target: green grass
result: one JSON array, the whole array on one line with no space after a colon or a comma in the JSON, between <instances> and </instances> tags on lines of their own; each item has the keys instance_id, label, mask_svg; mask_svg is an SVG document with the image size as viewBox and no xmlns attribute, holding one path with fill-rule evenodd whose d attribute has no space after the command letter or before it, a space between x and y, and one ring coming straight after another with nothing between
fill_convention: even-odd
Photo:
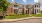
<instances>
[{"instance_id":1,"label":"green grass","mask_svg":"<svg viewBox=\"0 0 42 23\"><path fill-rule=\"evenodd\" d=\"M24 18L30 16L27 14L23 15L19 15L7 16L4 18L9 19L13 19Z\"/></svg>"},{"instance_id":2,"label":"green grass","mask_svg":"<svg viewBox=\"0 0 42 23\"><path fill-rule=\"evenodd\" d=\"M25 15L21 14L17 15L5 16L6 19L16 19L21 18L30 17L34 16L35 17L42 17L42 13L38 14L31 14L32 16L27 15L29 14L23 14Z\"/></svg>"},{"instance_id":3,"label":"green grass","mask_svg":"<svg viewBox=\"0 0 42 23\"><path fill-rule=\"evenodd\" d=\"M38 14L32 14L32 16L37 17L42 17L42 13Z\"/></svg>"}]
</instances>

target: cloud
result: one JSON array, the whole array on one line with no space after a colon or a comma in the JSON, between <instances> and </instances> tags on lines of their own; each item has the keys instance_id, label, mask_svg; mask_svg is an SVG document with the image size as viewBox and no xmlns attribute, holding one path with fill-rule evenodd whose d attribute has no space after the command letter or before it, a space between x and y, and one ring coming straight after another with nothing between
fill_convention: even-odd
<instances>
[{"instance_id":1,"label":"cloud","mask_svg":"<svg viewBox=\"0 0 42 23\"><path fill-rule=\"evenodd\" d=\"M23 2L26 2L26 0L23 0Z\"/></svg>"},{"instance_id":2,"label":"cloud","mask_svg":"<svg viewBox=\"0 0 42 23\"><path fill-rule=\"evenodd\" d=\"M11 1L14 2L14 0Z\"/></svg>"},{"instance_id":3,"label":"cloud","mask_svg":"<svg viewBox=\"0 0 42 23\"><path fill-rule=\"evenodd\" d=\"M42 2L42 0L38 0L41 2Z\"/></svg>"},{"instance_id":4,"label":"cloud","mask_svg":"<svg viewBox=\"0 0 42 23\"><path fill-rule=\"evenodd\" d=\"M42 0L34 0L34 2L42 2Z\"/></svg>"},{"instance_id":5,"label":"cloud","mask_svg":"<svg viewBox=\"0 0 42 23\"><path fill-rule=\"evenodd\" d=\"M35 0L33 1L37 3L38 1L39 0Z\"/></svg>"}]
</instances>

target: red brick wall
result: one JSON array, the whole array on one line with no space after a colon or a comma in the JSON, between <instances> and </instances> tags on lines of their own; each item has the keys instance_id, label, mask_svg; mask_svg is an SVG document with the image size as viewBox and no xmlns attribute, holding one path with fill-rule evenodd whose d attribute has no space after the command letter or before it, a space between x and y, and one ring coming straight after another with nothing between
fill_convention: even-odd
<instances>
[{"instance_id":1,"label":"red brick wall","mask_svg":"<svg viewBox=\"0 0 42 23\"><path fill-rule=\"evenodd\" d=\"M13 9L14 8L7 8L7 9L6 13L10 15L12 13Z\"/></svg>"}]
</instances>

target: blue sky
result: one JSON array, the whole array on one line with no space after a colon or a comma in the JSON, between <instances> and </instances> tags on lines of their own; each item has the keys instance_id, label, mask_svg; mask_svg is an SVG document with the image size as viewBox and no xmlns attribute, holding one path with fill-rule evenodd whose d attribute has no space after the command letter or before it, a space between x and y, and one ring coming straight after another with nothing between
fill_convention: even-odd
<instances>
[{"instance_id":1,"label":"blue sky","mask_svg":"<svg viewBox=\"0 0 42 23\"><path fill-rule=\"evenodd\" d=\"M34 0L14 0L14 2L16 2L20 4L34 4L35 3ZM12 0L8 0L8 2L12 2ZM41 11L42 9L42 5L40 9ZM36 2L37 2L37 1L36 0Z\"/></svg>"},{"instance_id":2,"label":"blue sky","mask_svg":"<svg viewBox=\"0 0 42 23\"><path fill-rule=\"evenodd\" d=\"M25 4L34 4L34 0L26 0ZM22 0L15 0L13 1L21 4L24 4L24 1ZM12 0L8 0L8 2L12 2Z\"/></svg>"}]
</instances>

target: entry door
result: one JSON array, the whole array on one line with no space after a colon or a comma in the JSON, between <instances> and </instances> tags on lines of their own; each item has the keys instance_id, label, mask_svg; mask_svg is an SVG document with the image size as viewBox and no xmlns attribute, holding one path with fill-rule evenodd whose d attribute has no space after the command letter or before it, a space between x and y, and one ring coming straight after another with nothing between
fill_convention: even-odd
<instances>
[{"instance_id":1,"label":"entry door","mask_svg":"<svg viewBox=\"0 0 42 23\"><path fill-rule=\"evenodd\" d=\"M26 14L28 14L27 11L26 9Z\"/></svg>"},{"instance_id":2,"label":"entry door","mask_svg":"<svg viewBox=\"0 0 42 23\"><path fill-rule=\"evenodd\" d=\"M18 12L18 10L16 9L14 9L14 13L17 14Z\"/></svg>"}]
</instances>

